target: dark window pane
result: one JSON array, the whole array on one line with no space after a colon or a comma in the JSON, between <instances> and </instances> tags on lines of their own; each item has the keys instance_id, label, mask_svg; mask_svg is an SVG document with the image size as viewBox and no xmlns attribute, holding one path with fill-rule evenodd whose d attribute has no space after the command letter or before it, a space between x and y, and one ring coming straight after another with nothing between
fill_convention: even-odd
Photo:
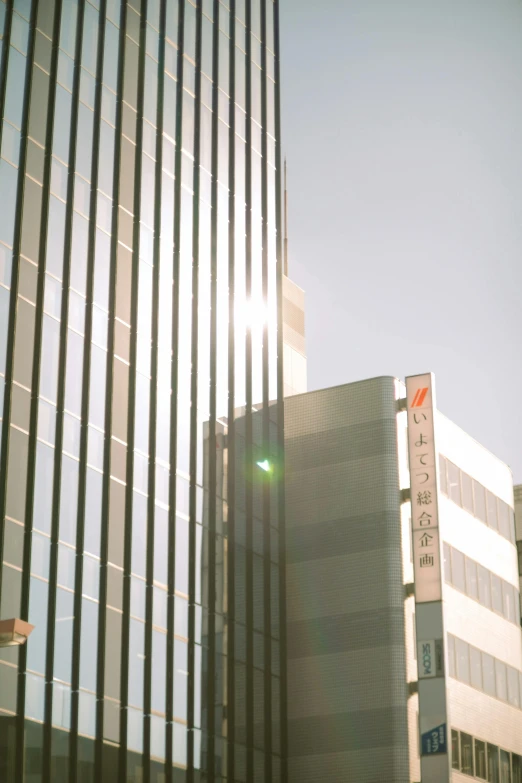
<instances>
[{"instance_id":1,"label":"dark window pane","mask_svg":"<svg viewBox=\"0 0 522 783\"><path fill-rule=\"evenodd\" d=\"M462 502L463 508L473 514L473 501L472 480L470 476L461 471Z\"/></svg>"},{"instance_id":2,"label":"dark window pane","mask_svg":"<svg viewBox=\"0 0 522 783\"><path fill-rule=\"evenodd\" d=\"M465 562L463 554L457 550L452 549L452 583L456 588L465 593L466 591Z\"/></svg>"},{"instance_id":3,"label":"dark window pane","mask_svg":"<svg viewBox=\"0 0 522 783\"><path fill-rule=\"evenodd\" d=\"M470 684L481 691L483 689L482 668L482 659L481 652L477 649L473 647L470 647L470 663L471 677Z\"/></svg>"},{"instance_id":4,"label":"dark window pane","mask_svg":"<svg viewBox=\"0 0 522 783\"><path fill-rule=\"evenodd\" d=\"M471 736L462 732L460 733L461 747L461 770L464 774L473 775L473 741Z\"/></svg>"},{"instance_id":5,"label":"dark window pane","mask_svg":"<svg viewBox=\"0 0 522 783\"><path fill-rule=\"evenodd\" d=\"M457 731L453 729L451 731L452 753L452 768L460 771L460 764L459 741L459 735Z\"/></svg>"},{"instance_id":6,"label":"dark window pane","mask_svg":"<svg viewBox=\"0 0 522 783\"><path fill-rule=\"evenodd\" d=\"M512 765L513 779L513 783L522 783L522 757L518 755L513 753L512 756Z\"/></svg>"},{"instance_id":7,"label":"dark window pane","mask_svg":"<svg viewBox=\"0 0 522 783\"><path fill-rule=\"evenodd\" d=\"M473 480L474 508L474 512L475 516L483 522L487 521L486 515L486 511L485 490L483 486L477 482Z\"/></svg>"},{"instance_id":8,"label":"dark window pane","mask_svg":"<svg viewBox=\"0 0 522 783\"><path fill-rule=\"evenodd\" d=\"M499 577L491 572L491 586L492 606L493 610L501 614L503 613L503 607L502 590L501 581Z\"/></svg>"},{"instance_id":9,"label":"dark window pane","mask_svg":"<svg viewBox=\"0 0 522 783\"><path fill-rule=\"evenodd\" d=\"M506 665L502 662L498 660L495 660L496 688L497 697L503 701L507 701L507 674Z\"/></svg>"},{"instance_id":10,"label":"dark window pane","mask_svg":"<svg viewBox=\"0 0 522 783\"><path fill-rule=\"evenodd\" d=\"M439 454L439 475L440 487L441 491L445 494L448 492L447 487L447 481L446 464L447 462L445 457Z\"/></svg>"},{"instance_id":11,"label":"dark window pane","mask_svg":"<svg viewBox=\"0 0 522 783\"><path fill-rule=\"evenodd\" d=\"M487 521L489 526L494 529L498 531L497 501L497 497L488 491L486 491L487 515Z\"/></svg>"},{"instance_id":12,"label":"dark window pane","mask_svg":"<svg viewBox=\"0 0 522 783\"><path fill-rule=\"evenodd\" d=\"M491 608L491 591L490 572L481 565L477 565L479 599L480 603L487 608Z\"/></svg>"},{"instance_id":13,"label":"dark window pane","mask_svg":"<svg viewBox=\"0 0 522 783\"><path fill-rule=\"evenodd\" d=\"M466 583L467 593L472 599L478 600L478 586L477 569L477 565L474 561L469 558L466 558Z\"/></svg>"},{"instance_id":14,"label":"dark window pane","mask_svg":"<svg viewBox=\"0 0 522 783\"><path fill-rule=\"evenodd\" d=\"M447 464L448 466L448 494L451 500L452 500L459 505L461 505L460 475L460 469L448 460Z\"/></svg>"},{"instance_id":15,"label":"dark window pane","mask_svg":"<svg viewBox=\"0 0 522 783\"><path fill-rule=\"evenodd\" d=\"M446 543L444 543L443 546L444 570L444 575L445 579L448 583L452 583L451 560L451 550L450 546Z\"/></svg>"},{"instance_id":16,"label":"dark window pane","mask_svg":"<svg viewBox=\"0 0 522 783\"><path fill-rule=\"evenodd\" d=\"M509 752L504 750L500 749L500 783L511 783L510 756Z\"/></svg>"},{"instance_id":17,"label":"dark window pane","mask_svg":"<svg viewBox=\"0 0 522 783\"><path fill-rule=\"evenodd\" d=\"M486 751L485 742L476 739L474 740L475 760L475 777L486 780Z\"/></svg>"},{"instance_id":18,"label":"dark window pane","mask_svg":"<svg viewBox=\"0 0 522 783\"><path fill-rule=\"evenodd\" d=\"M499 783L499 768L498 747L494 745L488 743L487 746L488 777L489 783Z\"/></svg>"},{"instance_id":19,"label":"dark window pane","mask_svg":"<svg viewBox=\"0 0 522 783\"><path fill-rule=\"evenodd\" d=\"M456 651L457 679L469 685L470 679L469 644L457 638L455 640Z\"/></svg>"}]
</instances>

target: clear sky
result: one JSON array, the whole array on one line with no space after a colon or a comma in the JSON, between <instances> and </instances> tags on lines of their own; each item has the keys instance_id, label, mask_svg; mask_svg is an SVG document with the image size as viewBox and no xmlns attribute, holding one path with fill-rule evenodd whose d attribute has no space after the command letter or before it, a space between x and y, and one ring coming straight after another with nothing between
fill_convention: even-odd
<instances>
[{"instance_id":1,"label":"clear sky","mask_svg":"<svg viewBox=\"0 0 522 783\"><path fill-rule=\"evenodd\" d=\"M436 374L438 408L513 468L515 483L522 479L522 0L281 0L283 148L288 160L290 276L305 289L309 390L380 375L404 376L431 370Z\"/></svg>"}]
</instances>

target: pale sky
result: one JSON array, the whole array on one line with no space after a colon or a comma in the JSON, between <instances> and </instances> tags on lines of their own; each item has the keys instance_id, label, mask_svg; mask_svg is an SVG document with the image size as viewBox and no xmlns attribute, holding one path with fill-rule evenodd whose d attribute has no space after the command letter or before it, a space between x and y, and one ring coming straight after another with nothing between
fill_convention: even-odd
<instances>
[{"instance_id":1,"label":"pale sky","mask_svg":"<svg viewBox=\"0 0 522 783\"><path fill-rule=\"evenodd\" d=\"M309 390L381 375L404 376L433 370L436 376L438 408L512 468L516 484L522 482L522 0L281 0L283 148L288 160L290 276L305 289Z\"/></svg>"}]
</instances>

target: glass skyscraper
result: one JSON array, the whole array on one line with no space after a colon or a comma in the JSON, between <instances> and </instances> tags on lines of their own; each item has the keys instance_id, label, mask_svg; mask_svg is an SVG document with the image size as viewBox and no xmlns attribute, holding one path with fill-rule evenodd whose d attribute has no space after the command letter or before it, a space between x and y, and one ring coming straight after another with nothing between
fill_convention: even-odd
<instances>
[{"instance_id":1,"label":"glass skyscraper","mask_svg":"<svg viewBox=\"0 0 522 783\"><path fill-rule=\"evenodd\" d=\"M28 619L35 627L25 647L0 649L0 780L32 783L286 781L286 710L282 445L281 278L278 3L265 0L0 0L0 578L0 618Z\"/></svg>"}]
</instances>

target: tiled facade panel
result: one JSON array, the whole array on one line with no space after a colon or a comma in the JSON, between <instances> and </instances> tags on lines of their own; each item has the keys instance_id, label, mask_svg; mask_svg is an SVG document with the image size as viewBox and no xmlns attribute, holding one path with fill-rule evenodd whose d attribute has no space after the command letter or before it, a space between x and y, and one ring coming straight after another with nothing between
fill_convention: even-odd
<instances>
[{"instance_id":1,"label":"tiled facade panel","mask_svg":"<svg viewBox=\"0 0 522 783\"><path fill-rule=\"evenodd\" d=\"M447 680L450 711L449 719L451 725L477 738L487 741L518 754L522 754L522 711L478 691L465 684L450 678Z\"/></svg>"},{"instance_id":2,"label":"tiled facade panel","mask_svg":"<svg viewBox=\"0 0 522 783\"><path fill-rule=\"evenodd\" d=\"M289 758L289 780L304 783L316 783L323 780L343 781L348 783L352 781L367 780L373 783L387 783L390 779L384 770L396 767L398 763L403 764L404 749L393 746L367 749L350 752L327 753Z\"/></svg>"},{"instance_id":3,"label":"tiled facade panel","mask_svg":"<svg viewBox=\"0 0 522 783\"><path fill-rule=\"evenodd\" d=\"M401 667L402 645L388 646L375 649L368 647L357 651L332 654L322 654L293 660L288 674L289 690L295 694L289 703L289 719L297 724L301 719L316 717L319 704L327 714L364 714L367 710L379 711L383 705L396 705L399 709L396 719L404 725L404 716L400 710L404 707L405 682L389 677L390 667ZM298 755L309 752L305 746L301 747L297 744L294 751ZM346 738L340 738L338 750L346 750ZM306 688L299 689L301 683L306 683Z\"/></svg>"},{"instance_id":4,"label":"tiled facade panel","mask_svg":"<svg viewBox=\"0 0 522 783\"><path fill-rule=\"evenodd\" d=\"M332 653L400 645L404 643L404 635L402 631L403 608L387 609L372 610L332 616L319 617L311 620L288 623L288 655L294 659L317 655L326 650Z\"/></svg>"},{"instance_id":5,"label":"tiled facade panel","mask_svg":"<svg viewBox=\"0 0 522 783\"><path fill-rule=\"evenodd\" d=\"M335 783L354 779L361 783L409 783L408 704L406 677L403 572L397 446L395 384L392 378L381 378L299 396L285 401L285 430L287 513L287 602L289 737L289 780L298 783L327 779Z\"/></svg>"},{"instance_id":6,"label":"tiled facade panel","mask_svg":"<svg viewBox=\"0 0 522 783\"><path fill-rule=\"evenodd\" d=\"M287 525L289 529L303 525L314 524L321 519L338 519L347 516L347 508L351 517L391 509L399 496L396 471L390 463L395 457L395 453L390 450L389 456L376 456L350 462L326 466L320 465L316 468L304 471L299 478L287 472L286 487L292 498L292 503L288 504ZM292 450L286 449L286 462L291 466Z\"/></svg>"}]
</instances>

